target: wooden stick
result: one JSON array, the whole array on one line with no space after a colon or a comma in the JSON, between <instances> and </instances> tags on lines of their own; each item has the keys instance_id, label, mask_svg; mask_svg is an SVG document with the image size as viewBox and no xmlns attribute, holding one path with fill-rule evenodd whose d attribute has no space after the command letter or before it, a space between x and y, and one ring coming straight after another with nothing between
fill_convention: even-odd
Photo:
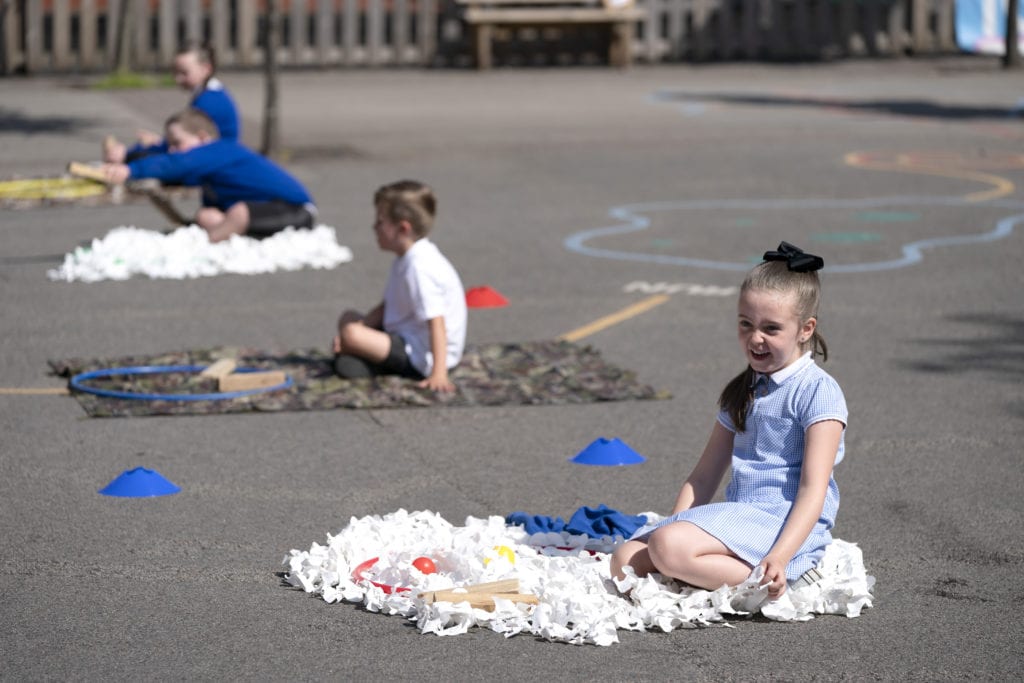
<instances>
[{"instance_id":1,"label":"wooden stick","mask_svg":"<svg viewBox=\"0 0 1024 683\"><path fill-rule=\"evenodd\" d=\"M471 584L460 587L458 587L466 593L459 592L455 593L456 587L420 593L418 597L425 599L428 603L436 601L432 596L440 594L450 594L457 597L462 596L486 594L517 594L519 590L519 580L514 578L478 584ZM439 600L446 600L449 598L439 598Z\"/></svg>"},{"instance_id":2,"label":"wooden stick","mask_svg":"<svg viewBox=\"0 0 1024 683\"><path fill-rule=\"evenodd\" d=\"M448 602L457 603L468 602L471 607L491 611L495 608L495 599L505 599L513 602L534 605L539 604L539 598L532 594L510 593L466 593L450 591L436 591L420 595L429 604L436 602Z\"/></svg>"},{"instance_id":3,"label":"wooden stick","mask_svg":"<svg viewBox=\"0 0 1024 683\"><path fill-rule=\"evenodd\" d=\"M476 584L469 584L462 587L468 592L475 593L515 593L519 591L519 580L515 578Z\"/></svg>"},{"instance_id":4,"label":"wooden stick","mask_svg":"<svg viewBox=\"0 0 1024 683\"><path fill-rule=\"evenodd\" d=\"M67 168L67 172L73 176L87 179L106 184L109 184L106 175L102 169L91 165L78 162L70 162Z\"/></svg>"},{"instance_id":5,"label":"wooden stick","mask_svg":"<svg viewBox=\"0 0 1024 683\"><path fill-rule=\"evenodd\" d=\"M230 374L220 378L218 383L220 392L242 391L252 389L263 388L285 383L287 375L282 371L249 372L248 373Z\"/></svg>"},{"instance_id":6,"label":"wooden stick","mask_svg":"<svg viewBox=\"0 0 1024 683\"><path fill-rule=\"evenodd\" d=\"M235 359L223 358L208 366L200 373L199 377L207 377L214 378L219 380L224 377L232 373L236 369L237 365Z\"/></svg>"}]
</instances>

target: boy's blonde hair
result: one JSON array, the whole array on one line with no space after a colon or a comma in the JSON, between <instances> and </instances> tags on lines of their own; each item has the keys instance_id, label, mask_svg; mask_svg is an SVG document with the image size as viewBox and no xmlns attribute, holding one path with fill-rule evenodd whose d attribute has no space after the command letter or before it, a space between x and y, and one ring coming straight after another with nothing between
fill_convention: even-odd
<instances>
[{"instance_id":1,"label":"boy's blonde hair","mask_svg":"<svg viewBox=\"0 0 1024 683\"><path fill-rule=\"evenodd\" d=\"M418 239L425 236L432 230L436 209L436 198L431 187L414 180L403 180L379 187L374 195L374 206L393 222L408 221Z\"/></svg>"},{"instance_id":2,"label":"boy's blonde hair","mask_svg":"<svg viewBox=\"0 0 1024 683\"><path fill-rule=\"evenodd\" d=\"M180 125L182 129L193 135L199 135L204 134L212 140L219 139L219 132L217 127L210 117L200 110L193 108L188 108L174 114L168 118L165 124L165 129L174 124Z\"/></svg>"}]
</instances>

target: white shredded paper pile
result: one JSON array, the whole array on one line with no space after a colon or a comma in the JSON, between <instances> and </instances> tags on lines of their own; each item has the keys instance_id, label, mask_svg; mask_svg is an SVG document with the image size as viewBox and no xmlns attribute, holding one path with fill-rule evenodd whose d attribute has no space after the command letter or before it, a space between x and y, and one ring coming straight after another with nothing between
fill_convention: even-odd
<instances>
[{"instance_id":1,"label":"white shredded paper pile","mask_svg":"<svg viewBox=\"0 0 1024 683\"><path fill-rule=\"evenodd\" d=\"M509 637L524 632L553 641L606 646L618 642L617 630L670 630L724 623L726 615L760 614L777 621L804 621L819 613L857 617L863 608L872 606L873 577L866 575L861 550L854 544L835 539L818 567L825 579L799 590L788 590L777 600L768 602L765 589L758 587L760 568L742 585L710 591L695 589L654 576L638 579L631 576L616 585L609 572L609 553L621 537L597 539L563 533L527 534L521 526L507 526L502 517L467 518L463 526L454 526L434 512L397 512L351 519L347 526L323 545L314 542L308 551L292 550L285 558L287 582L329 602L363 603L368 611L403 616L415 622L423 634L454 635L467 632L473 625L488 628ZM467 603L436 602L428 605L417 593L512 578L520 580L519 592L539 596L536 607L498 599L494 612L473 608ZM436 574L421 574L411 563L420 556L430 557L437 566ZM409 591L387 593L372 582L390 587L412 587ZM353 570L378 557L360 578L353 576ZM503 545L515 552L514 562L497 550Z\"/></svg>"},{"instance_id":2,"label":"white shredded paper pile","mask_svg":"<svg viewBox=\"0 0 1024 683\"><path fill-rule=\"evenodd\" d=\"M46 273L51 280L70 282L95 282L103 280L124 280L141 275L156 279L185 279L213 276L226 273L257 274L283 270L292 271L304 268L329 269L353 259L350 248L338 244L334 227L320 225L308 230L289 228L262 240L237 235L218 243L210 243L206 231L195 225L179 228L168 234L132 226L115 228L99 239L94 239L88 247L80 247L65 255L63 265Z\"/></svg>"}]
</instances>

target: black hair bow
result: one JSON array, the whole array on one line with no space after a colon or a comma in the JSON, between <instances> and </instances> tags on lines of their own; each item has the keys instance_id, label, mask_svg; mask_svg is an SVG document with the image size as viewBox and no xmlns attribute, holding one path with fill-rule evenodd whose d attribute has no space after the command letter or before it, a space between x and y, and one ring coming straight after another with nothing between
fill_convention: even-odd
<instances>
[{"instance_id":1,"label":"black hair bow","mask_svg":"<svg viewBox=\"0 0 1024 683\"><path fill-rule=\"evenodd\" d=\"M779 245L777 251L766 251L763 256L764 261L786 261L789 270L795 272L812 272L824 268L824 260L819 256L807 253L797 247L782 240Z\"/></svg>"}]
</instances>

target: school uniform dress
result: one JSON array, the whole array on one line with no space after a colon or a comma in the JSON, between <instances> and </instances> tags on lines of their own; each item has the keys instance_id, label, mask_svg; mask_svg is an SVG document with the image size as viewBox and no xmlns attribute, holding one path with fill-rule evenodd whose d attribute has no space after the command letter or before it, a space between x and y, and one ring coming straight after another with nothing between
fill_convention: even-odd
<instances>
[{"instance_id":1,"label":"school uniform dress","mask_svg":"<svg viewBox=\"0 0 1024 683\"><path fill-rule=\"evenodd\" d=\"M695 507L638 530L631 539L644 540L658 527L679 521L691 522L719 540L741 559L753 566L760 564L777 539L795 500L799 485L805 442L805 430L813 424L825 420L837 420L846 425L848 414L844 396L837 382L817 365L809 352L789 366L771 375L756 375L754 397L744 432L737 432L726 411L719 412L718 421L733 434L732 477L725 493L725 501ZM830 531L834 524L840 498L834 478L830 477L821 517L786 569L787 580L794 581L818 563L832 539ZM841 462L844 456L844 441L841 437L835 463Z\"/></svg>"},{"instance_id":2,"label":"school uniform dress","mask_svg":"<svg viewBox=\"0 0 1024 683\"><path fill-rule=\"evenodd\" d=\"M448 369L455 366L461 359L465 344L467 321L467 307L463 286L455 268L434 243L424 237L419 239L401 256L394 259L385 289L383 327L386 332L399 335L405 343L405 350L411 363L424 377L429 376L436 362L445 362ZM447 340L446 359L435 359L431 351L428 320L443 316Z\"/></svg>"}]
</instances>

